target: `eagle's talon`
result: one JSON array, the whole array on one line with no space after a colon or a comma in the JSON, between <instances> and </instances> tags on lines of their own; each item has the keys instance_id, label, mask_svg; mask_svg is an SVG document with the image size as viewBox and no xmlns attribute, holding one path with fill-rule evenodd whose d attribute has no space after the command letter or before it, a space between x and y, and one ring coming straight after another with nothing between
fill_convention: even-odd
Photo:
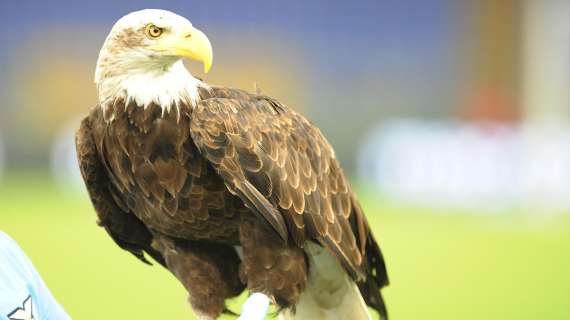
<instances>
[{"instance_id":1,"label":"eagle's talon","mask_svg":"<svg viewBox=\"0 0 570 320\"><path fill-rule=\"evenodd\" d=\"M262 293L253 293L246 301L243 305L241 314L238 320L264 320L267 314L270 302L270 298Z\"/></svg>"}]
</instances>

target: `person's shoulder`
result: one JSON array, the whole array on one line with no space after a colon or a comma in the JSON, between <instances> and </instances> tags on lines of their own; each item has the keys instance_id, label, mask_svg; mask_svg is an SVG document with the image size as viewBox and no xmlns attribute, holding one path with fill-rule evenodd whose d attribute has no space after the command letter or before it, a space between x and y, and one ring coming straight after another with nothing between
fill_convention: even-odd
<instances>
[{"instance_id":1,"label":"person's shoulder","mask_svg":"<svg viewBox=\"0 0 570 320\"><path fill-rule=\"evenodd\" d=\"M0 230L0 241L8 241L15 242L9 235L4 232Z\"/></svg>"},{"instance_id":2,"label":"person's shoulder","mask_svg":"<svg viewBox=\"0 0 570 320\"><path fill-rule=\"evenodd\" d=\"M15 239L14 239L4 232L0 230L0 252L11 255L13 258L18 257L22 257L22 258L26 256L19 244L17 243Z\"/></svg>"},{"instance_id":3,"label":"person's shoulder","mask_svg":"<svg viewBox=\"0 0 570 320\"><path fill-rule=\"evenodd\" d=\"M22 250L21 249L14 239L9 236L9 235L2 231L0 231L0 251L16 252L20 252Z\"/></svg>"},{"instance_id":4,"label":"person's shoulder","mask_svg":"<svg viewBox=\"0 0 570 320\"><path fill-rule=\"evenodd\" d=\"M14 239L4 232L0 230L0 259L5 265L4 270L9 266L16 267L16 265L20 272L24 272L25 271L28 275L30 272L30 267L31 263L22 249Z\"/></svg>"},{"instance_id":5,"label":"person's shoulder","mask_svg":"<svg viewBox=\"0 0 570 320\"><path fill-rule=\"evenodd\" d=\"M0 231L0 285L0 316L0 320L3 319L2 314L11 314L15 312L34 312L33 317L12 317L9 319L64 319L66 320L71 319L53 297L51 293L41 278L39 274L26 254L13 238L4 232ZM32 300L34 308L27 307L27 303L32 304Z\"/></svg>"}]
</instances>

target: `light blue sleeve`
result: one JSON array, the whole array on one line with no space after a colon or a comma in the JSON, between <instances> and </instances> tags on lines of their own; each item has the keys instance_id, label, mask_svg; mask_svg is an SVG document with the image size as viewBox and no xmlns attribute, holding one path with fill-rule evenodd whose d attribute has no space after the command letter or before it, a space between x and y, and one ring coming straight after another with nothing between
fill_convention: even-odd
<instances>
[{"instance_id":1,"label":"light blue sleeve","mask_svg":"<svg viewBox=\"0 0 570 320\"><path fill-rule=\"evenodd\" d=\"M33 302L34 314L34 319L41 320L67 320L71 319L61 306L55 299L35 268L30 260L14 240L0 230L0 283L0 302L8 305L0 307L8 308L18 308L21 304L21 298L22 294L19 295L17 302L10 301L10 296L17 292L31 297ZM7 314L0 313L0 320L5 320L9 319Z\"/></svg>"}]
</instances>

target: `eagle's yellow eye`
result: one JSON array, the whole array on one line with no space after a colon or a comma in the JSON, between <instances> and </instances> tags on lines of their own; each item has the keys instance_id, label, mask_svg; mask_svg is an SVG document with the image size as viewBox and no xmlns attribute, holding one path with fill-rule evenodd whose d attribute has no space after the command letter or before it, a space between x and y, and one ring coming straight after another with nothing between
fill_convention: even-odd
<instances>
[{"instance_id":1,"label":"eagle's yellow eye","mask_svg":"<svg viewBox=\"0 0 570 320\"><path fill-rule=\"evenodd\" d=\"M157 38L161 36L163 34L164 30L165 29L155 26L157 25L152 24L148 24L145 29L146 33L149 38Z\"/></svg>"}]
</instances>

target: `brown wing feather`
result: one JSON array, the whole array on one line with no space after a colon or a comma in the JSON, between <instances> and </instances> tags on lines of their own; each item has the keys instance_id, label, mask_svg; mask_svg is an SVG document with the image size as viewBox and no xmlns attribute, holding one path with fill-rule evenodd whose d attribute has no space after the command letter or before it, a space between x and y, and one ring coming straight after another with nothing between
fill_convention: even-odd
<instances>
[{"instance_id":1,"label":"brown wing feather","mask_svg":"<svg viewBox=\"0 0 570 320\"><path fill-rule=\"evenodd\" d=\"M124 201L127 205L127 209L143 222L149 230L182 239L220 241L227 243L235 243L239 241L237 219L242 211L250 212L244 206L239 198L229 193L223 181L208 162L201 155L189 136L189 107L181 106L180 112L173 111L163 113L160 106L152 104L145 108L136 106L133 101L127 104L123 101L119 100L109 107L114 112L107 112L113 121L104 122L105 113L99 107L92 110L90 118L94 126L92 132L101 161L107 173L111 185L117 189L117 202Z\"/></svg>"},{"instance_id":2,"label":"brown wing feather","mask_svg":"<svg viewBox=\"0 0 570 320\"><path fill-rule=\"evenodd\" d=\"M352 209L354 197L332 149L318 129L301 116L272 99L264 96L249 95L245 98L241 96L236 99L228 98L212 98L202 101L193 111L190 131L194 142L201 152L213 165L225 181L229 188L271 224L280 236L286 240L289 235L296 244L302 247L307 239L316 240L331 250L355 278L363 278L362 257L364 253L362 241L366 236L358 233L369 230L353 229L350 220L351 214L360 214ZM364 221L362 216L358 221Z\"/></svg>"},{"instance_id":3,"label":"brown wing feather","mask_svg":"<svg viewBox=\"0 0 570 320\"><path fill-rule=\"evenodd\" d=\"M165 265L162 255L151 247L152 235L140 220L134 215L128 211L127 206L117 195L117 190L113 188L108 179L104 166L101 162L98 155L96 146L93 141L89 120L87 117L82 123L76 135L76 147L78 160L82 175L90 197L98 216L98 224L103 227L120 247L128 251L145 263L149 263L142 252L146 252L150 255L158 262Z\"/></svg>"}]
</instances>

